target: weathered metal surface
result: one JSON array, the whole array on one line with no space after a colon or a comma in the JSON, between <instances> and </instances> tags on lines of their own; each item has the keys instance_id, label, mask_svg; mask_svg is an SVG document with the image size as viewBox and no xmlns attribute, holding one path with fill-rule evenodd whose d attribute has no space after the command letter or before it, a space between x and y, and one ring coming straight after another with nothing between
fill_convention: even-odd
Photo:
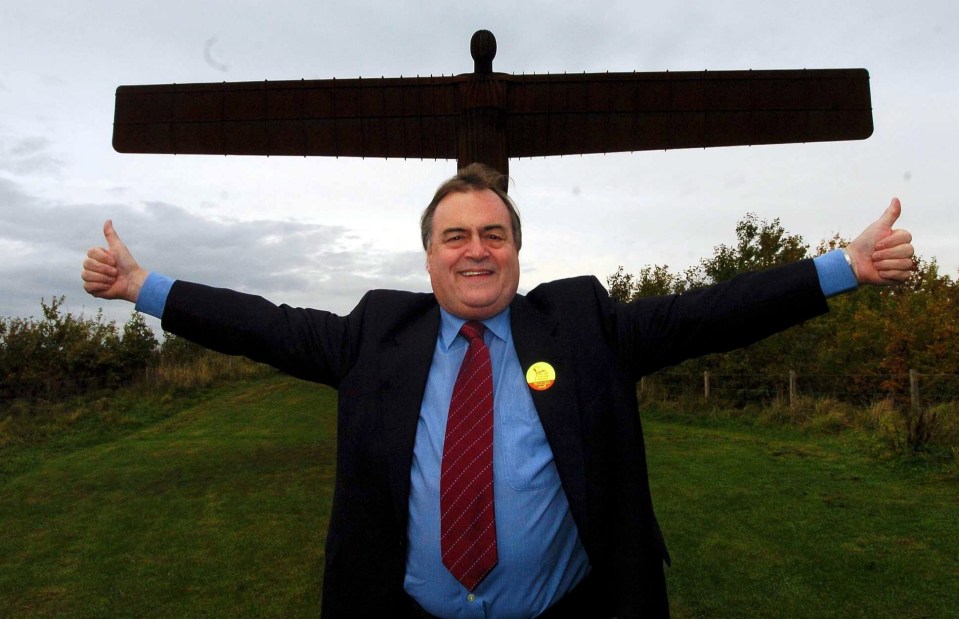
<instances>
[{"instance_id":1,"label":"weathered metal surface","mask_svg":"<svg viewBox=\"0 0 959 619\"><path fill-rule=\"evenodd\" d=\"M116 151L128 153L318 156L457 159L458 168L476 160L508 172L508 158L664 149L865 139L873 132L868 72L864 69L846 69L518 75L491 72L496 40L486 31L478 31L471 44L476 72L459 76L123 86L117 88L113 144Z\"/></svg>"}]
</instances>

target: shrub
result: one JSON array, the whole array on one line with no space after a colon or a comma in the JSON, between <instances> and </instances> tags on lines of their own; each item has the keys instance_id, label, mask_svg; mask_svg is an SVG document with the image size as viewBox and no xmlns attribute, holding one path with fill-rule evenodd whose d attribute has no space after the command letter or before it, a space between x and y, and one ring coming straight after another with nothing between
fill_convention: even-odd
<instances>
[{"instance_id":1,"label":"shrub","mask_svg":"<svg viewBox=\"0 0 959 619\"><path fill-rule=\"evenodd\" d=\"M57 400L102 387L113 387L130 380L148 364L157 344L156 338L139 314L134 313L121 332L114 322L106 322L100 311L92 318L74 315L63 308L64 296L41 301L43 319L28 318L0 319L0 402L21 399L30 401Z\"/></svg>"}]
</instances>

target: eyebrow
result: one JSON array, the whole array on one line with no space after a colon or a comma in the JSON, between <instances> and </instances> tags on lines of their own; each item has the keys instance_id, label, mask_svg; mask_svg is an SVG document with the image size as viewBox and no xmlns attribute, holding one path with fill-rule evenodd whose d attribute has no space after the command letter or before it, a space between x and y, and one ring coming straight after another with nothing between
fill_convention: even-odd
<instances>
[{"instance_id":1,"label":"eyebrow","mask_svg":"<svg viewBox=\"0 0 959 619\"><path fill-rule=\"evenodd\" d=\"M492 224L483 227L481 232L486 232L500 230L504 232L508 229L504 224ZM469 229L465 227L450 227L443 230L441 234L443 236L453 233L458 233L469 232Z\"/></svg>"}]
</instances>

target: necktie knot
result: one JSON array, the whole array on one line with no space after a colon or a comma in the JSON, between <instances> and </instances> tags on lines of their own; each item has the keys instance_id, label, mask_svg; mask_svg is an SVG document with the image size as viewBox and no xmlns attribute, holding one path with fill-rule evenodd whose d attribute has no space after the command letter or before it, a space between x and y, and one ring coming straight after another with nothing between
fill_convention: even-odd
<instances>
[{"instance_id":1,"label":"necktie knot","mask_svg":"<svg viewBox=\"0 0 959 619\"><path fill-rule=\"evenodd\" d=\"M478 339L482 340L486 328L484 324L478 321L473 320L467 322L461 327L460 332L469 342L471 344Z\"/></svg>"}]
</instances>

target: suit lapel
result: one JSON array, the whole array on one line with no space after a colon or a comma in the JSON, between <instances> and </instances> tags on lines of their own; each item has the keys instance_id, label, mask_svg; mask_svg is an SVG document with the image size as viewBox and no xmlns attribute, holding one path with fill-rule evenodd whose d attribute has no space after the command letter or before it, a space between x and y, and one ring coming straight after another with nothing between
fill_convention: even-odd
<instances>
[{"instance_id":1,"label":"suit lapel","mask_svg":"<svg viewBox=\"0 0 959 619\"><path fill-rule=\"evenodd\" d=\"M544 391L529 390L551 448L556 466L574 518L583 536L586 523L586 484L584 454L578 404L576 398L575 379L572 356L559 332L559 325L550 317L538 311L522 296L517 296L511 305L511 324L512 336L521 367L525 371L535 362L546 362L553 366L557 375L554 384Z\"/></svg>"},{"instance_id":2,"label":"suit lapel","mask_svg":"<svg viewBox=\"0 0 959 619\"><path fill-rule=\"evenodd\" d=\"M406 530L413 449L421 407L439 327L439 307L434 305L432 309L413 319L396 332L395 337L384 345L382 353L383 387L380 391L385 420L384 424L386 449L391 491L395 509L403 534Z\"/></svg>"}]
</instances>

